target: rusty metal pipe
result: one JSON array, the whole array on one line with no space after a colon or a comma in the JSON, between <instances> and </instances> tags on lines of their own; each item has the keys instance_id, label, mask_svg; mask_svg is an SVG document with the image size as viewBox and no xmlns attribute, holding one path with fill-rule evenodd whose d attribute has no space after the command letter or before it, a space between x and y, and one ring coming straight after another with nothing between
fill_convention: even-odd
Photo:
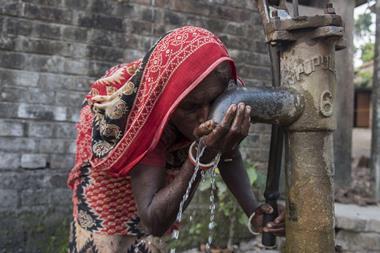
<instances>
[{"instance_id":1,"label":"rusty metal pipe","mask_svg":"<svg viewBox=\"0 0 380 253\"><path fill-rule=\"evenodd\" d=\"M267 222L272 222L278 215L278 210L277 201L280 196L279 189L279 185L282 163L282 155L284 140L284 131L283 127L273 124L271 131L271 139L267 172L267 176L265 192L264 191L265 202L272 206L274 211L270 214L264 214L263 221L263 226L266 226ZM272 69L272 87L280 87L281 80L280 65L280 58L279 54L280 52L278 43L272 43L267 45L268 46ZM271 233L263 232L262 237L262 245L267 248L271 249L277 247L276 241L276 237Z\"/></svg>"},{"instance_id":2,"label":"rusty metal pipe","mask_svg":"<svg viewBox=\"0 0 380 253\"><path fill-rule=\"evenodd\" d=\"M295 121L302 113L304 106L304 99L299 93L292 89L272 88L264 88L258 87L254 88L237 87L228 90L215 101L210 112L211 117L209 117L219 124L221 122L226 111L231 104L238 104L240 101L252 107L251 117L251 121L255 123L266 123L273 124L288 125Z\"/></svg>"}]
</instances>

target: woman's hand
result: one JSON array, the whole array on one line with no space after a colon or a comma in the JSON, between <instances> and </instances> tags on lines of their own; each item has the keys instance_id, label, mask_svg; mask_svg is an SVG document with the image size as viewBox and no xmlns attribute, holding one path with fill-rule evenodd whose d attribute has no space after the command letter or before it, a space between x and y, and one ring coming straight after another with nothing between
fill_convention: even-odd
<instances>
[{"instance_id":1,"label":"woman's hand","mask_svg":"<svg viewBox=\"0 0 380 253\"><path fill-rule=\"evenodd\" d=\"M207 121L194 130L194 134L197 138L201 138L203 143L207 146L204 157L213 157L219 152L225 155L234 152L237 147L242 140L248 135L250 124L250 118L251 106L240 103L237 105L234 104L230 106L225 115L221 123L217 124L211 120Z\"/></svg>"},{"instance_id":2,"label":"woman's hand","mask_svg":"<svg viewBox=\"0 0 380 253\"><path fill-rule=\"evenodd\" d=\"M272 222L267 223L266 226L263 226L263 218L264 214L270 214L273 212L273 208L268 204L262 204L264 205L260 205L255 211L255 214L251 221L251 224L255 232L261 233L266 232L272 233L277 236L285 236L285 211L284 206L280 205L278 205L278 217Z\"/></svg>"}]
</instances>

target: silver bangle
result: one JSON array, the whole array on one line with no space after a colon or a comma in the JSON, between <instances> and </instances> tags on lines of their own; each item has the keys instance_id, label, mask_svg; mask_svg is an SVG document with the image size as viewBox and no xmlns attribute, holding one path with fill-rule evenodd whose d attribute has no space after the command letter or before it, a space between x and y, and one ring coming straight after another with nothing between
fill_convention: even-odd
<instances>
[{"instance_id":1,"label":"silver bangle","mask_svg":"<svg viewBox=\"0 0 380 253\"><path fill-rule=\"evenodd\" d=\"M220 159L220 153L218 153L214 159L210 162L206 164L202 163L199 161L198 163L200 167L205 169L210 168L218 164ZM197 143L195 140L191 145L188 152L188 156L193 165L196 166L197 164L197 162L193 155L192 151L195 146Z\"/></svg>"},{"instance_id":2,"label":"silver bangle","mask_svg":"<svg viewBox=\"0 0 380 253\"><path fill-rule=\"evenodd\" d=\"M255 232L253 228L252 227L252 223L251 225L252 220L255 215L255 212L253 212L250 216L248 220L247 225L249 232L254 235L260 235L260 233L259 232Z\"/></svg>"}]
</instances>

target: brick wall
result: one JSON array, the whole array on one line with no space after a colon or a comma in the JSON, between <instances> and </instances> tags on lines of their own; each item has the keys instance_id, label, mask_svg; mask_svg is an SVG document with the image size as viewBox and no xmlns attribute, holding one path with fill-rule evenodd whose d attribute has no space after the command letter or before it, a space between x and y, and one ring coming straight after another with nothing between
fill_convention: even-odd
<instances>
[{"instance_id":1,"label":"brick wall","mask_svg":"<svg viewBox=\"0 0 380 253\"><path fill-rule=\"evenodd\" d=\"M157 38L166 31L187 24L205 27L220 36L237 62L239 73L248 85L262 85L270 83L269 57L267 55L258 14L250 0L82 0L0 0L0 199L0 249L6 249L10 252L25 252L39 252L51 241L56 244L58 239L46 234L58 233L55 228L70 216L70 194L65 184L67 174L73 163L74 153L75 123L78 119L79 107L91 81L98 77L108 68L118 63L129 61L142 56ZM261 167L265 164L269 139L268 128L262 125L253 127L252 136L244 143L246 158L257 162Z\"/></svg>"}]
</instances>

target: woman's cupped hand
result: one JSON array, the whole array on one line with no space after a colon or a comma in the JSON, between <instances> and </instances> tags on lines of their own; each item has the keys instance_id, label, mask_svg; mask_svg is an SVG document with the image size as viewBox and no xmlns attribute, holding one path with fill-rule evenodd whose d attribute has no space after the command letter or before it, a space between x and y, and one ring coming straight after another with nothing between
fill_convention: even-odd
<instances>
[{"instance_id":1,"label":"woman's cupped hand","mask_svg":"<svg viewBox=\"0 0 380 253\"><path fill-rule=\"evenodd\" d=\"M195 129L193 133L196 138L201 140L201 141L206 147L206 149L203 157L214 157L218 153L227 156L235 151L242 140L248 135L250 126L250 119L251 107L243 103L236 104L232 104L227 111L219 124L211 120L209 120L201 124Z\"/></svg>"}]
</instances>

